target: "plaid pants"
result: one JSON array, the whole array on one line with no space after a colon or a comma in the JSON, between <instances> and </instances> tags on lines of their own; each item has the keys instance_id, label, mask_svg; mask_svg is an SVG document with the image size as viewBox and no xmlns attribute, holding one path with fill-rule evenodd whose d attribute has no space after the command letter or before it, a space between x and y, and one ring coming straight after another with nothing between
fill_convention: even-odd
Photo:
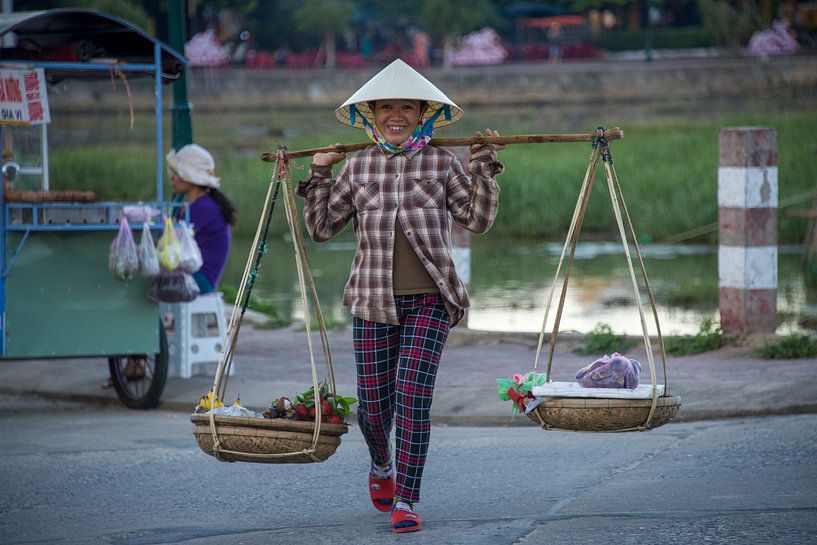
<instances>
[{"instance_id":1,"label":"plaid pants","mask_svg":"<svg viewBox=\"0 0 817 545\"><path fill-rule=\"evenodd\" d=\"M431 427L430 410L437 370L443 347L448 337L450 319L442 299L438 294L395 296L400 325L371 322L355 317L353 324L353 338L357 372L358 422L374 463L384 466L391 461L389 438L393 422L396 422L395 449L396 499L412 502L419 501L419 491L428 448Z\"/></svg>"}]
</instances>

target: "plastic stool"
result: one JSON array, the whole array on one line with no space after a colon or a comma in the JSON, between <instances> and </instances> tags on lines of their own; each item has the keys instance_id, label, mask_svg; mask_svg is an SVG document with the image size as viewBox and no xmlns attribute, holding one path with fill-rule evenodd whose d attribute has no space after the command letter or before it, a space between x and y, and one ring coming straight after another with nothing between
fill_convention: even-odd
<instances>
[{"instance_id":1,"label":"plastic stool","mask_svg":"<svg viewBox=\"0 0 817 545\"><path fill-rule=\"evenodd\" d=\"M218 364L226 337L226 323L222 293L215 292L199 296L189 303L162 303L159 308L168 334L168 343L170 364L169 369L169 377L190 378L193 374L193 366L199 364ZM230 367L230 375L234 374L235 362Z\"/></svg>"}]
</instances>

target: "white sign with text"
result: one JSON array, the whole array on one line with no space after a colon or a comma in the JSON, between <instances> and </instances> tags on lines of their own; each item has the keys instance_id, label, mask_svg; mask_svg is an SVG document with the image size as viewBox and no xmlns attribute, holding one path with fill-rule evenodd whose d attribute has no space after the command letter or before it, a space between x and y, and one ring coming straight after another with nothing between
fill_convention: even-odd
<instances>
[{"instance_id":1,"label":"white sign with text","mask_svg":"<svg viewBox=\"0 0 817 545\"><path fill-rule=\"evenodd\" d=\"M0 68L0 125L38 125L50 123L50 117L45 78L43 69L14 69Z\"/></svg>"}]
</instances>

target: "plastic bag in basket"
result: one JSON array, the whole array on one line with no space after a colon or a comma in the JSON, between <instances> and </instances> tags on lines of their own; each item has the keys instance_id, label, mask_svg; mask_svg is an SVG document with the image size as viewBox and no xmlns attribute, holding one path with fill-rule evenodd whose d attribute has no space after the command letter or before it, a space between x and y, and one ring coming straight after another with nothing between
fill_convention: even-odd
<instances>
[{"instance_id":1,"label":"plastic bag in basket","mask_svg":"<svg viewBox=\"0 0 817 545\"><path fill-rule=\"evenodd\" d=\"M621 388L634 389L638 387L641 366L638 361L629 359L616 352L611 356L605 355L587 366L579 370L576 377L580 386L591 388Z\"/></svg>"},{"instance_id":2,"label":"plastic bag in basket","mask_svg":"<svg viewBox=\"0 0 817 545\"><path fill-rule=\"evenodd\" d=\"M251 410L242 406L230 405L232 406L227 406L215 408L208 411L204 414L211 414L230 416L235 416L260 419L264 418L263 414Z\"/></svg>"},{"instance_id":3,"label":"plastic bag in basket","mask_svg":"<svg viewBox=\"0 0 817 545\"><path fill-rule=\"evenodd\" d=\"M148 223L144 223L142 231L140 243L138 249L138 254L141 274L148 276L154 276L159 273L160 269L158 254L152 237Z\"/></svg>"},{"instance_id":4,"label":"plastic bag in basket","mask_svg":"<svg viewBox=\"0 0 817 545\"><path fill-rule=\"evenodd\" d=\"M170 218L165 216L163 232L157 244L157 250L159 254L159 259L161 266L169 271L176 269L182 261L182 249L177 237Z\"/></svg>"},{"instance_id":5,"label":"plastic bag in basket","mask_svg":"<svg viewBox=\"0 0 817 545\"><path fill-rule=\"evenodd\" d=\"M114 278L127 281L133 278L138 274L139 268L139 260L136 246L126 217L122 217L119 230L111 245L109 253L109 270Z\"/></svg>"},{"instance_id":6,"label":"plastic bag in basket","mask_svg":"<svg viewBox=\"0 0 817 545\"><path fill-rule=\"evenodd\" d=\"M191 228L185 221L180 221L177 233L178 238L182 249L181 254L181 260L179 267L188 272L193 273L199 270L203 264L202 255Z\"/></svg>"},{"instance_id":7,"label":"plastic bag in basket","mask_svg":"<svg viewBox=\"0 0 817 545\"><path fill-rule=\"evenodd\" d=\"M177 303L178 302L189 302L195 299L199 294L199 289L197 284L190 273L179 269L170 271L163 269L151 279L148 292L148 298L153 302Z\"/></svg>"}]
</instances>

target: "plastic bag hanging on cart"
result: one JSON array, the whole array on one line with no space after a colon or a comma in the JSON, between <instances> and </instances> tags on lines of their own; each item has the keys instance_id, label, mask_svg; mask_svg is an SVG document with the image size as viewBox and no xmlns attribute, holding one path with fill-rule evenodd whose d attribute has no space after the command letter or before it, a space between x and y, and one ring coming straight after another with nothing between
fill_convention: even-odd
<instances>
[{"instance_id":1,"label":"plastic bag hanging on cart","mask_svg":"<svg viewBox=\"0 0 817 545\"><path fill-rule=\"evenodd\" d=\"M182 249L177 237L170 217L165 217L163 232L157 243L157 248L159 255L159 262L164 269L171 271L177 268L181 262L182 258Z\"/></svg>"},{"instance_id":2,"label":"plastic bag hanging on cart","mask_svg":"<svg viewBox=\"0 0 817 545\"><path fill-rule=\"evenodd\" d=\"M124 206L122 209L123 215L128 218L129 222L136 223L152 223L155 216L159 214L160 210L154 208L148 205L139 205L133 206Z\"/></svg>"},{"instance_id":3,"label":"plastic bag hanging on cart","mask_svg":"<svg viewBox=\"0 0 817 545\"><path fill-rule=\"evenodd\" d=\"M150 280L148 292L148 299L154 302L172 303L193 301L199 295L200 291L198 286L191 274L179 268L171 271L162 268L160 272Z\"/></svg>"},{"instance_id":4,"label":"plastic bag hanging on cart","mask_svg":"<svg viewBox=\"0 0 817 545\"><path fill-rule=\"evenodd\" d=\"M198 296L200 291L197 284L190 273L180 267L182 260L182 246L177 236L176 231L169 217L165 217L163 233L157 244L157 248L159 256L160 269L159 273L151 279L148 292L148 298L154 302L176 303L181 302L190 302Z\"/></svg>"},{"instance_id":5,"label":"plastic bag hanging on cart","mask_svg":"<svg viewBox=\"0 0 817 545\"><path fill-rule=\"evenodd\" d=\"M139 273L139 259L137 249L126 217L122 217L119 229L116 236L111 245L109 253L109 270L114 278L126 281L133 279Z\"/></svg>"},{"instance_id":6,"label":"plastic bag hanging on cart","mask_svg":"<svg viewBox=\"0 0 817 545\"><path fill-rule=\"evenodd\" d=\"M202 267L203 263L202 255L191 228L185 221L181 221L177 229L177 237L181 246L181 260L179 266L182 269L190 273L194 273Z\"/></svg>"},{"instance_id":7,"label":"plastic bag hanging on cart","mask_svg":"<svg viewBox=\"0 0 817 545\"><path fill-rule=\"evenodd\" d=\"M160 272L160 268L158 254L150 230L149 225L146 221L143 226L140 243L138 249L138 253L140 269L141 274L147 276L155 276Z\"/></svg>"}]
</instances>

